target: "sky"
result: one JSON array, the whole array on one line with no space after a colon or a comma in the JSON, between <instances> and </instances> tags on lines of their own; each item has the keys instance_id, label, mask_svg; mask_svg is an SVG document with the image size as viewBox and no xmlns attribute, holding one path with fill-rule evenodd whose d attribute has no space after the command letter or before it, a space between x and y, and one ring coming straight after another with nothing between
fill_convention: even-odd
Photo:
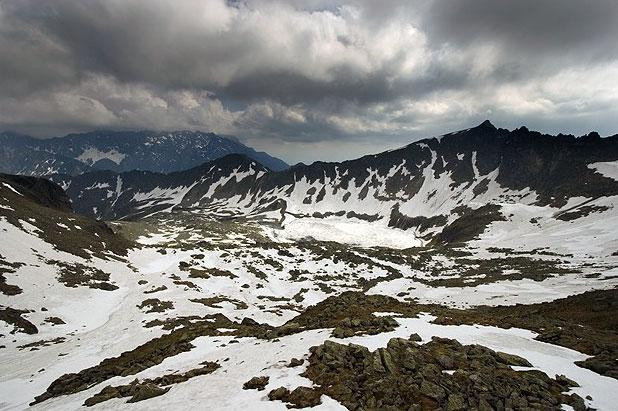
<instances>
[{"instance_id":1,"label":"sky","mask_svg":"<svg viewBox=\"0 0 618 411\"><path fill-rule=\"evenodd\" d=\"M618 0L519 0L515 1L471 0L446 1L418 0L301 1L251 0L0 0L0 130L12 130L42 138L95 129L201 130L237 136L241 141L289 161L339 160L396 147L418 139L474 126L486 119L505 129L523 126L545 132L581 135L596 129L602 136L618 134Z\"/></svg>"}]
</instances>

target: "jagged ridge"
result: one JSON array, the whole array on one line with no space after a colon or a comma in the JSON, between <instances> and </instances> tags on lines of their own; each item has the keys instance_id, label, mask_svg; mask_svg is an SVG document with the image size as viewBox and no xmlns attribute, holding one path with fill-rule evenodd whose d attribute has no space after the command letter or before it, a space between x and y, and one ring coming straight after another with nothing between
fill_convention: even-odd
<instances>
[{"instance_id":1,"label":"jagged ridge","mask_svg":"<svg viewBox=\"0 0 618 411\"><path fill-rule=\"evenodd\" d=\"M552 136L530 131L524 127L514 130L498 129L487 121L474 128L418 141L402 148L338 163L317 162L310 165L301 164L279 172L270 171L255 161L243 156L228 156L189 170L165 175L145 172L114 173L110 172L87 173L76 177L53 177L65 187L78 211L104 219L137 218L157 212L184 209L199 210L208 215L245 216L268 212L276 220L287 213L299 216L323 217L333 215L388 221L391 226L414 230L418 236L434 234L446 225L482 206L495 203L515 203L562 208L573 197L583 197L590 199L618 194L618 182L597 172L591 164L618 160L618 136L600 138L595 132L580 138L564 135ZM500 212L493 212L491 219L500 218ZM470 229L472 236L479 228Z\"/></svg>"}]
</instances>

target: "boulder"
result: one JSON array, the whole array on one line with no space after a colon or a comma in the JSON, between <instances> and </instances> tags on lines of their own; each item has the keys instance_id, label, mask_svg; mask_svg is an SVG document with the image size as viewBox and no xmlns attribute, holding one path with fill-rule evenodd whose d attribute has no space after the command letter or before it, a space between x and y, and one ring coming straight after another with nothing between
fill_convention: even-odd
<instances>
[{"instance_id":1,"label":"boulder","mask_svg":"<svg viewBox=\"0 0 618 411\"><path fill-rule=\"evenodd\" d=\"M264 390L269 381L269 377L267 376L257 376L252 378L248 381L243 384L243 389L247 390L251 389Z\"/></svg>"},{"instance_id":2,"label":"boulder","mask_svg":"<svg viewBox=\"0 0 618 411\"><path fill-rule=\"evenodd\" d=\"M290 394L290 390L284 387L280 387L270 391L268 395L269 400L273 401L277 400L287 402Z\"/></svg>"},{"instance_id":3,"label":"boulder","mask_svg":"<svg viewBox=\"0 0 618 411\"><path fill-rule=\"evenodd\" d=\"M321 404L321 394L317 391L312 388L308 387L297 387L289 394L287 403L288 402L292 404L293 408L301 408L314 407Z\"/></svg>"}]
</instances>

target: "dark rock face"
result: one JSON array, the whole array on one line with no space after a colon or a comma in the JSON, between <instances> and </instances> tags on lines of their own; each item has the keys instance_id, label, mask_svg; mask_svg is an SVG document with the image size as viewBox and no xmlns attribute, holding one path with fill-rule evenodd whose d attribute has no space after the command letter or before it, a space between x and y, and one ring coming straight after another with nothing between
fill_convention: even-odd
<instances>
[{"instance_id":1,"label":"dark rock face","mask_svg":"<svg viewBox=\"0 0 618 411\"><path fill-rule=\"evenodd\" d=\"M500 207L493 204L486 204L474 210L467 207L461 207L458 211L456 208L456 213L459 217L445 228L432 239L432 244L437 245L462 243L472 239L484 232L485 228L491 223L495 221L504 221L506 220L500 212Z\"/></svg>"},{"instance_id":2,"label":"dark rock face","mask_svg":"<svg viewBox=\"0 0 618 411\"><path fill-rule=\"evenodd\" d=\"M388 225L390 227L402 229L418 228L422 233L433 227L446 225L448 220L446 215L440 215L429 217L420 216L414 217L410 217L403 214L399 211L399 205L397 204L392 208Z\"/></svg>"},{"instance_id":3,"label":"dark rock face","mask_svg":"<svg viewBox=\"0 0 618 411\"><path fill-rule=\"evenodd\" d=\"M232 137L225 137L210 133L190 131L157 132L153 131L95 131L86 133L71 134L67 136L44 140L40 140L8 132L0 133L0 171L13 174L35 175L39 176L55 174L77 175L88 171L105 170L120 172L135 170L145 170L166 173L188 169L229 154L237 153L246 155L273 170L281 170L288 167L286 163L263 152L259 152L242 144Z\"/></svg>"},{"instance_id":4,"label":"dark rock face","mask_svg":"<svg viewBox=\"0 0 618 411\"><path fill-rule=\"evenodd\" d=\"M502 353L497 353L485 347L477 345L464 346L455 340L434 337L432 341L424 345L419 345L413 341L399 338L392 338L386 347L372 352L365 347L352 344L344 345L328 341L318 347L312 347L307 370L304 375L320 386L318 390L334 398L349 409L409 409L430 410L437 409L452 410L479 409L560 409L562 404L568 404L578 410L586 409L583 400L575 394L567 395L569 384L562 379L556 380L539 371L514 371L508 366L515 363L526 364L525 359Z\"/></svg>"},{"instance_id":5,"label":"dark rock face","mask_svg":"<svg viewBox=\"0 0 618 411\"><path fill-rule=\"evenodd\" d=\"M0 174L0 183L4 182L10 185L23 195L32 201L42 206L56 209L61 211L72 212L71 202L64 190L57 184L49 180L42 178L4 174Z\"/></svg>"}]
</instances>

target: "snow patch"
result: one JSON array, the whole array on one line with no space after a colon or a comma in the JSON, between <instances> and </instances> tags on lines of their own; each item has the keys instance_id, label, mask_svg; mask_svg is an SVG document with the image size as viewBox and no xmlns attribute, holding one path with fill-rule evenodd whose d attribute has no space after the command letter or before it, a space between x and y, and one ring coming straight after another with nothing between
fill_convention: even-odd
<instances>
[{"instance_id":1,"label":"snow patch","mask_svg":"<svg viewBox=\"0 0 618 411\"><path fill-rule=\"evenodd\" d=\"M381 222L368 222L355 219L331 217L322 219L309 217L303 218L296 218L292 217L284 223L282 230L273 230L275 236L290 240L298 240L309 237L323 241L332 241L365 247L373 247L378 246L401 249L422 245L422 240L418 239L410 232L387 227Z\"/></svg>"},{"instance_id":2,"label":"snow patch","mask_svg":"<svg viewBox=\"0 0 618 411\"><path fill-rule=\"evenodd\" d=\"M21 196L23 196L22 194L15 189L10 185L6 183L3 182L2 184L9 189L15 193Z\"/></svg>"},{"instance_id":3,"label":"snow patch","mask_svg":"<svg viewBox=\"0 0 618 411\"><path fill-rule=\"evenodd\" d=\"M123 161L126 156L126 154L121 153L114 149L107 151L101 151L93 147L89 147L83 151L81 155L76 158L78 160L89 165L93 165L98 161L102 159L107 159L112 161L117 164L119 164Z\"/></svg>"},{"instance_id":4,"label":"snow patch","mask_svg":"<svg viewBox=\"0 0 618 411\"><path fill-rule=\"evenodd\" d=\"M618 181L618 161L613 161L611 162L599 162L588 164L588 168L592 169L606 177L611 178Z\"/></svg>"}]
</instances>

